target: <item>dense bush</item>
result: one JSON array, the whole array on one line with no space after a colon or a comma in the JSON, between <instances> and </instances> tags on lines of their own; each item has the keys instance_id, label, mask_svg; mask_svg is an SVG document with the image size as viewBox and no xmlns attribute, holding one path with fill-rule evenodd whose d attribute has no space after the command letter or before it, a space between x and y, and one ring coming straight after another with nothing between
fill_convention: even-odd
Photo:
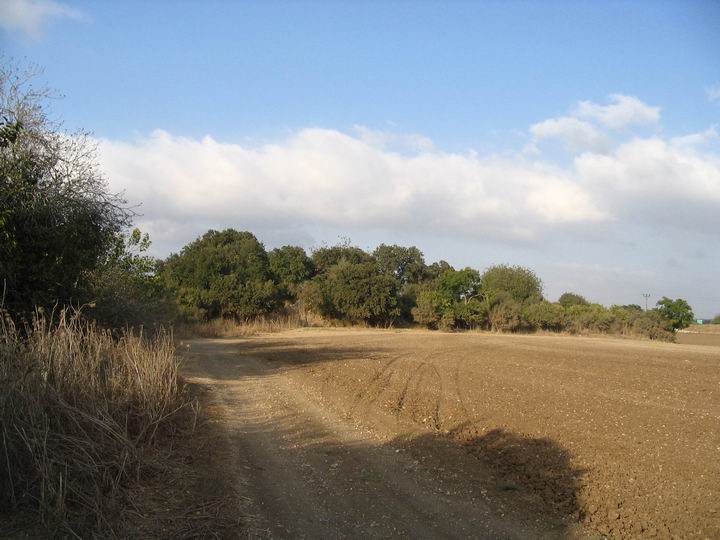
<instances>
[{"instance_id":1,"label":"dense bush","mask_svg":"<svg viewBox=\"0 0 720 540\"><path fill-rule=\"evenodd\" d=\"M568 308L575 305L587 305L590 303L582 296L571 292L567 292L562 294L558 300L558 303L564 308Z\"/></svg>"},{"instance_id":2,"label":"dense bush","mask_svg":"<svg viewBox=\"0 0 720 540\"><path fill-rule=\"evenodd\" d=\"M304 249L300 247L288 246L274 249L268 254L268 259L270 275L278 287L280 293L284 299L295 299L298 286L303 282L309 279L314 275L315 269L313 262L307 255Z\"/></svg>"},{"instance_id":3,"label":"dense bush","mask_svg":"<svg viewBox=\"0 0 720 540\"><path fill-rule=\"evenodd\" d=\"M667 297L663 297L657 304L657 310L660 315L671 324L672 328L676 330L684 328L693 323L695 317L690 306L685 300L681 299L673 300Z\"/></svg>"},{"instance_id":4,"label":"dense bush","mask_svg":"<svg viewBox=\"0 0 720 540\"><path fill-rule=\"evenodd\" d=\"M502 296L521 303L534 303L542 300L542 282L530 269L518 266L502 265L497 265L489 268L484 272L481 278L481 290L483 295L492 301L496 297Z\"/></svg>"},{"instance_id":5,"label":"dense bush","mask_svg":"<svg viewBox=\"0 0 720 540\"><path fill-rule=\"evenodd\" d=\"M533 328L551 331L559 331L563 329L565 321L565 311L562 305L543 301L538 303L526 306L523 312L523 316L528 325Z\"/></svg>"},{"instance_id":6,"label":"dense bush","mask_svg":"<svg viewBox=\"0 0 720 540\"><path fill-rule=\"evenodd\" d=\"M271 312L278 307L280 298L279 291L270 273L268 257L263 245L250 233L228 229L221 232L211 230L197 240L184 247L180 253L170 256L162 267L162 276L167 287L174 292L183 315L187 318L205 320L217 317L228 317L243 319Z\"/></svg>"}]
</instances>

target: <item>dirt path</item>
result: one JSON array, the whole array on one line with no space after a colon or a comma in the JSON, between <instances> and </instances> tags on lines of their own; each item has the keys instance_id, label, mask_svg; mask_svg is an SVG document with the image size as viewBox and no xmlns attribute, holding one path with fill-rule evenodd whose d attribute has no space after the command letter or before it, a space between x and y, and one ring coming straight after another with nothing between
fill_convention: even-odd
<instances>
[{"instance_id":1,"label":"dirt path","mask_svg":"<svg viewBox=\"0 0 720 540\"><path fill-rule=\"evenodd\" d=\"M256 503L254 510L260 517L258 527L277 537L335 538L364 537L586 538L591 537L630 538L659 537L720 538L720 348L587 338L360 330L305 329L236 340L199 340L191 342L186 372L209 388L211 407L231 451L223 453L228 473Z\"/></svg>"},{"instance_id":2,"label":"dirt path","mask_svg":"<svg viewBox=\"0 0 720 540\"><path fill-rule=\"evenodd\" d=\"M256 503L250 511L257 514L251 535L290 538L553 538L564 537L565 525L534 516L521 520L505 518L502 507L487 500L488 496L457 473L477 469L477 462L448 441L433 438L422 440L423 430L407 425L403 437L394 439L339 415L311 398L290 370L278 369L262 358L242 354L239 340L195 340L184 369L192 381L208 387L212 414L225 432L230 451L221 454L229 475L236 476L241 490Z\"/></svg>"}]
</instances>

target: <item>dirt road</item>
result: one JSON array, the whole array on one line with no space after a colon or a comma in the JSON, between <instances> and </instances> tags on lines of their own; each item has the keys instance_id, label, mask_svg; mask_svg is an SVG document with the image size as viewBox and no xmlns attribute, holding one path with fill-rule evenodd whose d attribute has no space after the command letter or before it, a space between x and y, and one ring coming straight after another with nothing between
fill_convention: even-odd
<instances>
[{"instance_id":1,"label":"dirt road","mask_svg":"<svg viewBox=\"0 0 720 540\"><path fill-rule=\"evenodd\" d=\"M718 498L720 494L720 349L602 339L531 336L458 335L413 331L312 330L308 329L250 338L191 341L185 372L195 381L209 388L209 405L230 451L221 452L227 471L255 503L256 533L277 537L333 538L442 537L508 538L627 537L720 537Z\"/></svg>"}]
</instances>

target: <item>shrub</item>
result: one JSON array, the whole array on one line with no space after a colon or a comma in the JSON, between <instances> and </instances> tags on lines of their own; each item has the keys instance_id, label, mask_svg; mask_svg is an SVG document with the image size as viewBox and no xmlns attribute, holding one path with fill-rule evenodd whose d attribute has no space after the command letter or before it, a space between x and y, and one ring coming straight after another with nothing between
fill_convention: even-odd
<instances>
[{"instance_id":1,"label":"shrub","mask_svg":"<svg viewBox=\"0 0 720 540\"><path fill-rule=\"evenodd\" d=\"M539 303L530 305L525 308L523 314L529 325L542 330L558 331L563 328L564 320L564 311L561 305L544 301Z\"/></svg>"},{"instance_id":2,"label":"shrub","mask_svg":"<svg viewBox=\"0 0 720 540\"><path fill-rule=\"evenodd\" d=\"M561 295L558 302L563 308L568 308L574 305L589 305L588 301L580 295L570 292L566 292Z\"/></svg>"},{"instance_id":3,"label":"shrub","mask_svg":"<svg viewBox=\"0 0 720 540\"><path fill-rule=\"evenodd\" d=\"M99 330L79 317L60 312L57 325L51 325L46 318L36 318L34 325L26 330L24 340L9 320L0 321L0 433L0 502L4 508L33 508L52 535L81 537L84 530L108 530L105 515L119 502L123 502L124 490L139 478L154 445L163 434L174 428L178 412L189 404L178 378L178 366L170 336L162 332L152 339L128 332L116 339L108 332Z\"/></svg>"},{"instance_id":4,"label":"shrub","mask_svg":"<svg viewBox=\"0 0 720 540\"><path fill-rule=\"evenodd\" d=\"M636 335L648 338L652 340L671 341L675 341L676 336L671 323L658 312L654 311L643 312L638 315L633 322L632 332Z\"/></svg>"},{"instance_id":5,"label":"shrub","mask_svg":"<svg viewBox=\"0 0 720 540\"><path fill-rule=\"evenodd\" d=\"M512 299L508 299L494 305L489 311L489 320L492 331L510 332L514 332L522 328L523 324L522 309L522 305L518 302Z\"/></svg>"},{"instance_id":6,"label":"shrub","mask_svg":"<svg viewBox=\"0 0 720 540\"><path fill-rule=\"evenodd\" d=\"M506 295L517 302L526 303L532 303L542 300L542 283L532 270L519 266L497 265L489 268L484 272L481 278L481 291L486 298L491 299L499 295Z\"/></svg>"},{"instance_id":7,"label":"shrub","mask_svg":"<svg viewBox=\"0 0 720 540\"><path fill-rule=\"evenodd\" d=\"M720 314L717 314L712 321L712 324L720 324Z\"/></svg>"},{"instance_id":8,"label":"shrub","mask_svg":"<svg viewBox=\"0 0 720 540\"><path fill-rule=\"evenodd\" d=\"M295 299L298 286L303 282L311 278L314 274L315 269L312 261L301 247L287 246L274 249L268 254L269 271L272 278L278 287L281 295L286 299Z\"/></svg>"}]
</instances>

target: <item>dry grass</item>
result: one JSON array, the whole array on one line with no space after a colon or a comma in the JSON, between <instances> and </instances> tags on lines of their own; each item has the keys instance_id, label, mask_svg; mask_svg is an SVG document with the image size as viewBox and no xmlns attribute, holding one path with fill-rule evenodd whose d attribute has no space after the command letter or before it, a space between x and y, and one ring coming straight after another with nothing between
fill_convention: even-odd
<instances>
[{"instance_id":1,"label":"dry grass","mask_svg":"<svg viewBox=\"0 0 720 540\"><path fill-rule=\"evenodd\" d=\"M128 332L118 337L98 329L75 314L62 311L57 322L52 324L44 317L37 317L32 327L20 331L8 320L0 321L0 505L6 508L36 511L47 534L69 536L85 536L88 531L103 531L113 537L111 517L123 507L127 489L139 481L160 440L174 430L181 410L189 410L191 402L178 377L178 361L174 353L171 336L162 332L151 338Z\"/></svg>"},{"instance_id":2,"label":"dry grass","mask_svg":"<svg viewBox=\"0 0 720 540\"><path fill-rule=\"evenodd\" d=\"M296 314L289 314L285 315L276 315L269 317L259 317L242 321L237 321L233 319L216 319L201 323L193 323L182 325L176 328L175 335L179 337L195 337L208 338L252 336L262 333L273 333L303 327L320 325L323 321L309 320Z\"/></svg>"}]
</instances>

